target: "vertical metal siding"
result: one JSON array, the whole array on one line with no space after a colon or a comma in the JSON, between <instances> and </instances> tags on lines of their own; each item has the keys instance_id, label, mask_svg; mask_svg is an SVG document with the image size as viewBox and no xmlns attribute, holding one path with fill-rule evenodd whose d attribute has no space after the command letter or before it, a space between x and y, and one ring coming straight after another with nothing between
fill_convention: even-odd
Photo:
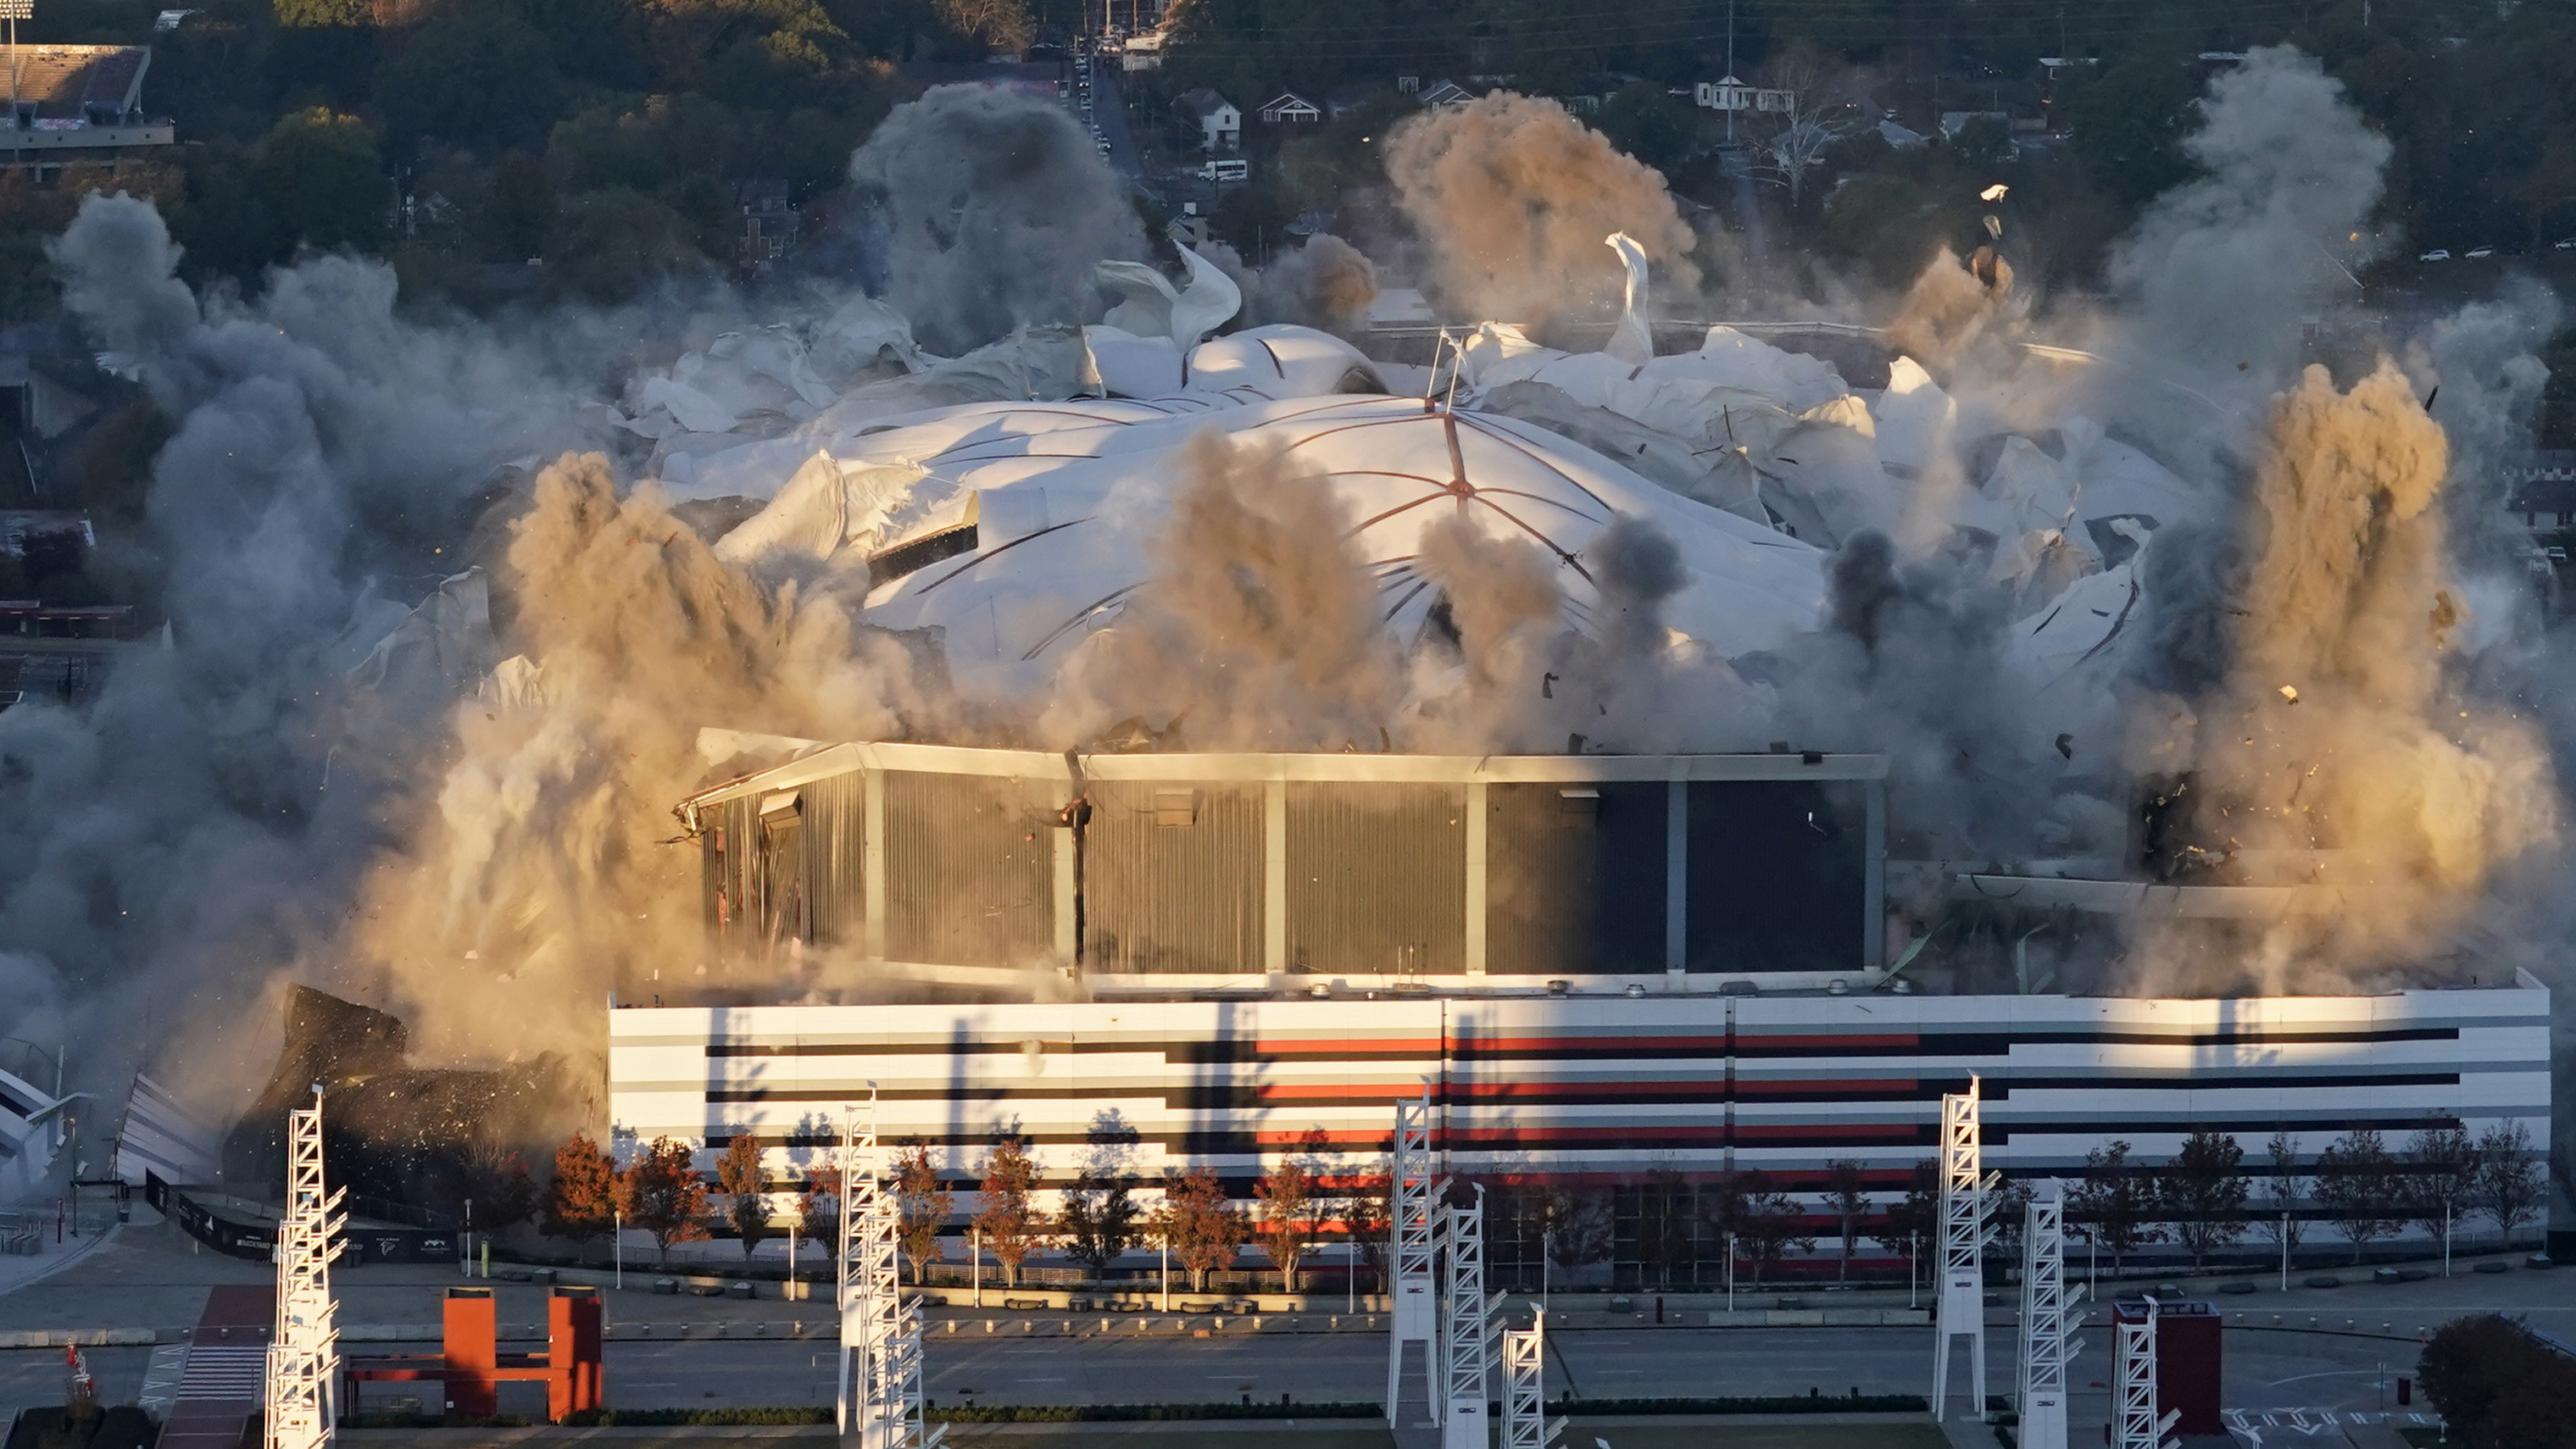
<instances>
[{"instance_id":1,"label":"vertical metal siding","mask_svg":"<svg viewBox=\"0 0 2576 1449\"><path fill-rule=\"evenodd\" d=\"M1568 975L1662 971L1666 851L1665 829L1667 785L1657 780L1580 786L1599 791L1598 813L1586 823L1568 824L1561 784L1495 784L1487 790L1487 969L1490 974Z\"/></svg>"},{"instance_id":2,"label":"vertical metal siding","mask_svg":"<svg viewBox=\"0 0 2576 1449\"><path fill-rule=\"evenodd\" d=\"M1292 969L1328 974L1455 974L1464 970L1465 852L1465 789L1463 785L1291 782L1287 788L1287 854L1289 955Z\"/></svg>"},{"instance_id":3,"label":"vertical metal siding","mask_svg":"<svg viewBox=\"0 0 2576 1449\"><path fill-rule=\"evenodd\" d=\"M817 945L856 946L862 941L865 910L863 882L864 838L863 775L854 771L801 785L803 820L803 868L813 940Z\"/></svg>"},{"instance_id":4,"label":"vertical metal siding","mask_svg":"<svg viewBox=\"0 0 2576 1449\"><path fill-rule=\"evenodd\" d=\"M1006 966L1032 961L1051 949L1053 928L1053 837L1057 817L1047 782L892 770L885 776L886 951L891 959L932 964Z\"/></svg>"},{"instance_id":5,"label":"vertical metal siding","mask_svg":"<svg viewBox=\"0 0 2576 1449\"><path fill-rule=\"evenodd\" d=\"M1087 791L1094 810L1084 833L1082 875L1085 968L1105 972L1260 973L1264 864L1263 787L1259 784L1199 784L1188 782L1093 782ZM1157 792L1196 790L1196 823L1182 827L1155 823Z\"/></svg>"}]
</instances>

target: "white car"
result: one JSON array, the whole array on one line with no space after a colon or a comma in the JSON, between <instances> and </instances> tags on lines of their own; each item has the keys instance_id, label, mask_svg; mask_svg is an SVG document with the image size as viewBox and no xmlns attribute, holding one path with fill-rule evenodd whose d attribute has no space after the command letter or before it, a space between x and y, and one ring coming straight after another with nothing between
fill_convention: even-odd
<instances>
[{"instance_id":1,"label":"white car","mask_svg":"<svg viewBox=\"0 0 2576 1449\"><path fill-rule=\"evenodd\" d=\"M2560 251L2576 251L2576 236L2560 240L2554 244L2554 249Z\"/></svg>"},{"instance_id":2,"label":"white car","mask_svg":"<svg viewBox=\"0 0 2576 1449\"><path fill-rule=\"evenodd\" d=\"M2419 262L2427 263L2451 260L2451 253L2446 249L2435 249L2422 253L2419 257Z\"/></svg>"},{"instance_id":3,"label":"white car","mask_svg":"<svg viewBox=\"0 0 2576 1449\"><path fill-rule=\"evenodd\" d=\"M2490 246L2481 246L2469 250L2465 254L2466 259L2485 259L2494 256L2494 248Z\"/></svg>"}]
</instances>

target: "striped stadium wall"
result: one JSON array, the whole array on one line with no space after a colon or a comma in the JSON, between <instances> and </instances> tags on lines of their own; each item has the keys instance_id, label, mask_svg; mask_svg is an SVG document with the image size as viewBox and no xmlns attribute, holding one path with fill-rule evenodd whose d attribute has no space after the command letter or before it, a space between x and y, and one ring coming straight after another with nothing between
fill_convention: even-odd
<instances>
[{"instance_id":1,"label":"striped stadium wall","mask_svg":"<svg viewBox=\"0 0 2576 1449\"><path fill-rule=\"evenodd\" d=\"M1128 1166L1150 1182L1168 1167L1208 1165L1246 1196L1253 1177L1321 1130L1328 1172L1380 1172L1395 1099L1433 1090L1436 1149L1453 1175L1621 1182L1661 1169L1694 1176L1757 1166L1809 1187L1830 1159L1858 1159L1892 1193L1932 1150L1942 1094L1982 1080L1987 1163L2019 1178L2067 1174L2094 1148L2125 1138L2145 1163L2166 1159L2195 1127L2236 1133L2253 1168L2275 1130L2296 1132L2307 1157L2354 1127L2378 1127L2394 1149L2422 1127L2524 1124L2536 1148L2549 1142L2549 993L2526 977L2518 988L2228 1000L1884 995L1426 998L618 1009L609 1014L610 1114L621 1146L664 1135L696 1141L703 1169L736 1134L753 1133L778 1179L820 1162L839 1117L877 1086L880 1136L926 1143L952 1173L972 1172L999 1132L1022 1133L1051 1185L1069 1181L1092 1151L1093 1127L1110 1116L1138 1136Z\"/></svg>"}]
</instances>

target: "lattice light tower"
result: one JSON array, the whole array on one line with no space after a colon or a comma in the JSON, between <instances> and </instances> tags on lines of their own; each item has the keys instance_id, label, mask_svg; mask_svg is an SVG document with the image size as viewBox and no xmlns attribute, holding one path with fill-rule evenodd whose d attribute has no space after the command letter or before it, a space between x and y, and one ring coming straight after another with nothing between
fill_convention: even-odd
<instances>
[{"instance_id":1,"label":"lattice light tower","mask_svg":"<svg viewBox=\"0 0 2576 1449\"><path fill-rule=\"evenodd\" d=\"M864 1132L853 1117L845 1120L840 1154L841 1204L837 1303L842 1321L836 1377L836 1421L843 1436L855 1436L856 1449L937 1449L946 1429L926 1427L923 1402L920 1306L903 1301L898 1272L900 1205L896 1191L882 1176L872 1099Z\"/></svg>"},{"instance_id":2,"label":"lattice light tower","mask_svg":"<svg viewBox=\"0 0 2576 1449\"><path fill-rule=\"evenodd\" d=\"M2175 1442L2167 1437L2181 1417L2179 1409L2159 1415L2156 1376L2156 1343L2158 1300L2151 1295L2144 1298L2141 1309L2120 1303L2113 1312L2116 1336L2113 1395L2117 1416L2114 1428L2114 1449L2167 1449Z\"/></svg>"},{"instance_id":3,"label":"lattice light tower","mask_svg":"<svg viewBox=\"0 0 2576 1449\"><path fill-rule=\"evenodd\" d=\"M2025 1206L2019 1365L2019 1443L2027 1449L2068 1449L2067 1365L2082 1345L2068 1336L2066 1318L2075 1301L2064 1281L2063 1185L2052 1179Z\"/></svg>"},{"instance_id":4,"label":"lattice light tower","mask_svg":"<svg viewBox=\"0 0 2576 1449\"><path fill-rule=\"evenodd\" d=\"M1942 1100L1941 1157L1941 1286L1937 1309L1936 1356L1932 1398L1936 1418L1946 1417L1948 1370L1956 1340L1967 1338L1976 1414L1985 1412L1987 1393L1984 1329L1982 1252L1989 1181L1981 1167L1979 1080L1972 1076L1966 1094L1945 1094Z\"/></svg>"},{"instance_id":5,"label":"lattice light tower","mask_svg":"<svg viewBox=\"0 0 2576 1449\"><path fill-rule=\"evenodd\" d=\"M1503 1337L1505 1380L1501 1449L1555 1449L1555 1440L1567 1421L1545 1419L1544 1368L1545 1340L1544 1309L1534 1314L1531 1329L1506 1331Z\"/></svg>"},{"instance_id":6,"label":"lattice light tower","mask_svg":"<svg viewBox=\"0 0 2576 1449\"><path fill-rule=\"evenodd\" d=\"M1440 1313L1434 1273L1439 1233L1435 1202L1442 1185L1434 1181L1430 1136L1432 1097L1427 1085L1417 1101L1398 1101L1390 1164L1389 1199L1393 1278L1386 1409L1390 1425L1398 1425L1408 1346L1420 1345L1432 1419L1442 1418L1442 1391L1438 1384Z\"/></svg>"},{"instance_id":7,"label":"lattice light tower","mask_svg":"<svg viewBox=\"0 0 2576 1449\"><path fill-rule=\"evenodd\" d=\"M314 1086L314 1106L289 1111L287 1197L277 1239L276 1321L266 1360L264 1426L267 1449L321 1449L332 1442L336 1419L337 1356L335 1310L328 1269L342 1246L339 1235L346 1221L338 1212L344 1193L325 1194L321 1123L322 1088Z\"/></svg>"},{"instance_id":8,"label":"lattice light tower","mask_svg":"<svg viewBox=\"0 0 2576 1449\"><path fill-rule=\"evenodd\" d=\"M1487 1375L1494 1362L1493 1320L1496 1306L1485 1290L1484 1219L1484 1188L1477 1184L1472 1207L1442 1207L1445 1291L1441 1339L1441 1420L1443 1449L1488 1449Z\"/></svg>"}]
</instances>

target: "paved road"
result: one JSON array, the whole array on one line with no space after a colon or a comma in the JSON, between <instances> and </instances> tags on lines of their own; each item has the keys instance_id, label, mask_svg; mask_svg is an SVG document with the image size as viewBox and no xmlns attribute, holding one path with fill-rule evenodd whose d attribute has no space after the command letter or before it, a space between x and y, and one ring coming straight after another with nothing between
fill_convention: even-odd
<instances>
[{"instance_id":1,"label":"paved road","mask_svg":"<svg viewBox=\"0 0 2576 1449\"><path fill-rule=\"evenodd\" d=\"M1366 1334L1057 1339L1013 1337L1007 1330L1026 1314L993 1315L1003 1331L984 1337L983 1316L967 1309L938 1316L928 1346L933 1398L1056 1403L1263 1397L1377 1400L1384 1394L1384 1339ZM2412 1365L2411 1342L2299 1329L2391 1326L2400 1335L2470 1310L2512 1311L2567 1337L2576 1337L2576 1297L2565 1274L2521 1271L2400 1285L2272 1292L2216 1300L2229 1317L2227 1404L2250 1411L2369 1410L2381 1404L2387 1377ZM1931 1336L1927 1329L1675 1329L1595 1327L1551 1335L1550 1385L1590 1397L1819 1391L1921 1391L1927 1386ZM198 1253L156 1229L135 1228L55 1279L0 1296L0 1329L180 1326L195 1321L210 1283L267 1281L267 1266ZM612 1341L607 1348L613 1402L634 1406L826 1402L830 1383L826 1344L737 1340ZM459 1280L441 1267L366 1267L337 1274L344 1324L435 1322L437 1293ZM824 1323L825 1305L661 1297L633 1291L608 1295L613 1324ZM61 1356L53 1350L0 1351L0 1408L59 1400ZM2078 1414L2103 1413L2110 1333L2096 1323L2075 1366ZM149 1350L93 1350L90 1360L110 1401L129 1400L139 1387ZM542 1289L496 1281L504 1323L541 1322ZM1990 1391L2010 1392L2011 1330L1998 1319L1989 1346ZM396 1345L350 1344L350 1351L392 1351Z\"/></svg>"},{"instance_id":2,"label":"paved road","mask_svg":"<svg viewBox=\"0 0 2576 1449\"><path fill-rule=\"evenodd\" d=\"M935 1402L1085 1403L1234 1400L1380 1400L1384 1391L1385 1341L1376 1336L1312 1334L1224 1338L931 1338L927 1390ZM1924 1392L1933 1336L1926 1329L1619 1330L1552 1335L1548 1388L1595 1399L1770 1393ZM698 1341L610 1343L606 1348L611 1402L628 1407L829 1403L833 1352L829 1343ZM2235 1329L2227 1335L2227 1405L2257 1414L2302 1409L2347 1412L2388 1406L2390 1375L2411 1371L2413 1346L2372 1337ZM24 1351L0 1355L0 1406L58 1401L62 1370L56 1353ZM2109 1335L2095 1328L2073 1366L2076 1422L2098 1421L2108 1413ZM104 1399L129 1401L139 1388L149 1349L102 1349L89 1353ZM2009 1393L2012 1379L2011 1334L2000 1326L1989 1335L1989 1392ZM435 1352L434 1346L361 1344L349 1352ZM1955 1406L1967 1406L1962 1362ZM415 1386L388 1386L373 1393L417 1393Z\"/></svg>"}]
</instances>

